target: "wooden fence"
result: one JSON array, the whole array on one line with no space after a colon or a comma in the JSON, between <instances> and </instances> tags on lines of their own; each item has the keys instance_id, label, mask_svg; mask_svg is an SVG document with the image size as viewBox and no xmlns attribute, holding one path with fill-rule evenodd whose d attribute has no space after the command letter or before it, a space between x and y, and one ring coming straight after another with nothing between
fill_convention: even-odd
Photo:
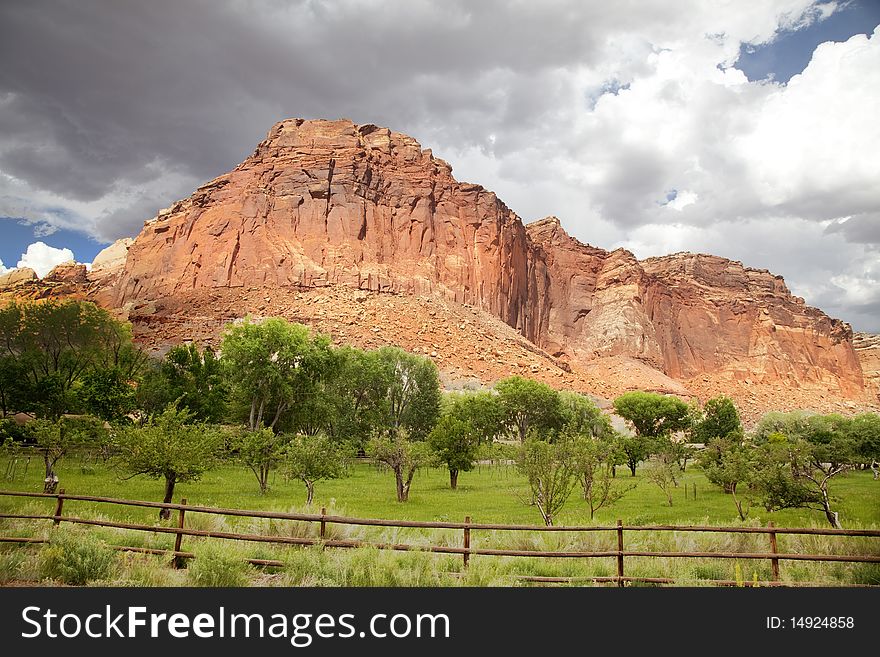
<instances>
[{"instance_id":1,"label":"wooden fence","mask_svg":"<svg viewBox=\"0 0 880 657\"><path fill-rule=\"evenodd\" d=\"M770 560L772 578L767 581L699 580L704 583L726 586L740 585L783 586L812 584L808 582L783 582L780 577L780 561L806 561L860 563L880 563L880 544L873 554L819 554L778 552L777 535L812 535L880 538L880 530L858 529L788 528L776 527L771 523L764 527L677 526L671 525L624 525L620 519L614 526L549 526L473 523L468 515L462 523L361 518L329 515L323 507L320 514L291 513L192 506L183 498L179 504L120 499L85 495L69 495L62 490L54 494L0 490L0 496L55 499L55 509L52 515L0 513L0 518L15 519L51 520L56 527L62 522L174 535L173 548L162 549L122 546L112 546L116 550L173 556L175 567L180 567L185 560L195 558L195 554L181 550L184 536L302 546L317 545L342 548L371 547L384 550L415 551L460 555L466 568L473 556L533 557L544 558L615 558L617 575L605 577L574 578L552 577L526 577L520 578L539 583L562 583L576 581L615 583L620 587L630 582L674 584L676 580L662 577L630 577L625 574L625 558L636 557ZM767 535L769 552L660 552L625 549L626 532L663 532L667 531L694 533L760 534ZM547 532L614 532L617 539L617 549L604 551L548 551L482 548L471 546L471 534L476 531ZM300 521L318 524L318 536L314 538L225 532L187 528L185 520L192 513L276 520ZM458 530L462 531L462 546L371 542L328 537L327 528L330 524L385 527ZM64 514L66 501L102 503L177 511L175 526L141 524L84 518ZM23 543L46 543L47 539L0 536L0 542ZM253 565L284 566L284 562L270 559L248 559Z\"/></svg>"}]
</instances>

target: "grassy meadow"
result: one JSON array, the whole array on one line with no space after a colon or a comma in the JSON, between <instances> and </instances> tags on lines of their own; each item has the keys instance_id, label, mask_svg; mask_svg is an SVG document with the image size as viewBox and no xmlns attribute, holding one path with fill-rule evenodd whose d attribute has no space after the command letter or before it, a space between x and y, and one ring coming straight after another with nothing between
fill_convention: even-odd
<instances>
[{"instance_id":1,"label":"grassy meadow","mask_svg":"<svg viewBox=\"0 0 880 657\"><path fill-rule=\"evenodd\" d=\"M184 537L184 549L202 553L202 566L177 571L167 566L168 558L116 553L110 571L89 581L107 584L128 585L517 585L523 575L586 577L614 575L614 558L551 559L474 556L466 572L459 556L384 552L372 549L324 550ZM355 463L346 479L318 482L312 513L325 506L330 513L362 517L458 521L469 515L475 523L540 524L539 512L526 504L527 484L511 465L484 465L460 476L458 490L450 490L446 470L426 467L416 474L408 503L395 501L393 473L367 463ZM674 493L671 508L659 488L640 475L631 478L625 467L617 471L620 483L637 486L612 507L600 510L592 521L577 488L558 518L557 525L611 525L621 518L625 524L741 525L730 497L709 482L696 466L689 466ZM242 466L226 464L205 474L199 482L177 485L175 501L185 498L193 505L284 511L306 511L304 485L275 476L269 493L261 496L254 475ZM688 586L710 579L769 580L769 562L658 558L626 558L627 576L671 577ZM142 477L125 480L107 466L81 462L76 456L63 459L58 470L60 486L70 493L160 501L163 482ZM627 549L662 551L768 551L767 536L755 535L631 532L625 536ZM615 533L544 533L474 531L471 546L525 550L616 550ZM845 528L880 528L880 484L867 472L852 472L835 479L830 486ZM782 561L782 580L831 584L880 584L880 565ZM317 524L189 514L186 525L191 528L275 535L316 536ZM421 544L461 545L461 531L329 526L330 537ZM57 581L56 573L46 565L47 548L8 546L0 548L0 581ZM880 553L880 539L781 535L778 550L794 552L870 554ZM102 528L62 525L63 536L102 538L107 544L170 548L172 535ZM64 514L152 524L159 523L156 510L82 502L66 501ZM780 527L827 527L821 512L801 509L768 513L756 507L745 525L764 525L770 520ZM25 474L20 462L15 477L1 482L4 490L41 491L43 463L34 457ZM50 522L0 519L0 535L54 537ZM0 496L0 508L5 513L50 514L54 501ZM282 569L256 569L243 563L248 558L279 559L290 565ZM209 563L221 571L204 573ZM9 463L0 461L3 472Z\"/></svg>"}]
</instances>

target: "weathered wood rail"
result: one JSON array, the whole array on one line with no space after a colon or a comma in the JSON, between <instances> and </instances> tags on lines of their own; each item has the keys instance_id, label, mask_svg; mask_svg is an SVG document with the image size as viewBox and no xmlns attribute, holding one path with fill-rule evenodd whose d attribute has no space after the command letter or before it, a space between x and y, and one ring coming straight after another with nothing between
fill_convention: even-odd
<instances>
[{"instance_id":1,"label":"weathered wood rail","mask_svg":"<svg viewBox=\"0 0 880 657\"><path fill-rule=\"evenodd\" d=\"M704 583L728 586L736 584L778 586L792 585L780 578L779 561L805 561L863 563L880 563L880 545L873 554L819 554L778 552L778 535L812 535L880 538L880 530L863 529L785 528L768 523L767 527L736 527L657 525L624 525L620 519L613 526L545 526L471 522L470 515L462 522L401 520L351 517L327 514L323 507L320 514L276 512L188 505L186 498L177 504L69 494L62 490L56 493L0 491L0 496L54 499L54 514L0 513L0 518L46 520L58 526L61 522L173 535L173 548L165 549L124 546L112 546L116 550L173 556L174 567L180 567L185 560L195 558L194 553L181 550L184 536L302 546L317 545L342 548L371 547L384 550L415 551L461 555L465 568L473 556L533 557L542 558L615 558L617 575L591 578L525 577L521 579L539 583L559 583L581 581L616 583L619 587L631 582L666 584L676 583L674 579L658 577L630 577L625 574L625 558L634 557L770 560L772 579L765 581L700 580ZM668 531L690 533L762 534L768 536L768 552L704 552L688 551L666 552L625 549L625 532L663 532ZM471 543L472 533L481 531L542 532L614 532L617 539L617 550L577 551L525 550L474 547ZM318 523L317 537L302 537L240 533L186 528L186 515L194 513ZM462 546L394 543L328 538L327 527L332 524L360 526L462 530ZM178 512L174 526L93 519L64 514L65 501L86 502L173 510ZM47 539L0 536L0 542L23 543L44 543ZM268 559L248 559L251 564L267 566L284 566L284 561Z\"/></svg>"}]
</instances>

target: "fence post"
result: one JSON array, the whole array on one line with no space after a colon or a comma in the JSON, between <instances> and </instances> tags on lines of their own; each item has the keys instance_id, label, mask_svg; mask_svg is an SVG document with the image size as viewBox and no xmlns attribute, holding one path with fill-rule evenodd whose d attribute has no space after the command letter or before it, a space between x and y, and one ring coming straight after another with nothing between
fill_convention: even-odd
<instances>
[{"instance_id":1,"label":"fence post","mask_svg":"<svg viewBox=\"0 0 880 657\"><path fill-rule=\"evenodd\" d=\"M177 532L175 536L174 550L175 554L173 561L174 568L181 568L183 564L183 559L176 554L181 551L183 534L181 532ZM179 510L178 519L178 529L183 529L185 520L185 509L181 507ZM187 498L182 498L180 502L182 506L187 504Z\"/></svg>"},{"instance_id":2,"label":"fence post","mask_svg":"<svg viewBox=\"0 0 880 657\"><path fill-rule=\"evenodd\" d=\"M624 564L623 547L624 549L623 535L622 520L618 519L617 524L618 553L617 558L617 569L618 587L624 587Z\"/></svg>"},{"instance_id":3,"label":"fence post","mask_svg":"<svg viewBox=\"0 0 880 657\"><path fill-rule=\"evenodd\" d=\"M697 498L697 485L695 481L693 484L693 499L696 500Z\"/></svg>"},{"instance_id":4,"label":"fence post","mask_svg":"<svg viewBox=\"0 0 880 657\"><path fill-rule=\"evenodd\" d=\"M463 546L466 550L470 550L470 527L466 526L463 530ZM469 552L463 552L463 560L464 568L467 568L469 564L469 559L470 555ZM464 521L466 525L470 525L471 521L471 516L466 516Z\"/></svg>"},{"instance_id":5,"label":"fence post","mask_svg":"<svg viewBox=\"0 0 880 657\"><path fill-rule=\"evenodd\" d=\"M57 501L54 515L53 524L54 526L58 526L60 524L62 517L62 513L65 489L61 489L57 495Z\"/></svg>"},{"instance_id":6,"label":"fence post","mask_svg":"<svg viewBox=\"0 0 880 657\"><path fill-rule=\"evenodd\" d=\"M773 581L779 581L779 560L776 558L771 558L772 578ZM778 554L777 541L777 536L775 531L769 531L771 552L774 554ZM774 524L771 520L768 524L768 528L774 528Z\"/></svg>"},{"instance_id":7,"label":"fence post","mask_svg":"<svg viewBox=\"0 0 880 657\"><path fill-rule=\"evenodd\" d=\"M319 534L322 541L326 538L326 522L325 518L326 514L326 506L321 508L320 532Z\"/></svg>"}]
</instances>

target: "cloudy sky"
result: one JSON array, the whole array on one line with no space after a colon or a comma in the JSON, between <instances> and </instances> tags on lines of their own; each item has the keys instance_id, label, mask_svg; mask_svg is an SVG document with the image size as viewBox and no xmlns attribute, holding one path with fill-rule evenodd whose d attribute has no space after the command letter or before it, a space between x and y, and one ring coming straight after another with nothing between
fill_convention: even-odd
<instances>
[{"instance_id":1,"label":"cloudy sky","mask_svg":"<svg viewBox=\"0 0 880 657\"><path fill-rule=\"evenodd\" d=\"M880 34L880 1L812 2L808 0L669 0L375 1L69 1L4 0L0 10L0 257L6 267L33 266L43 273L55 262L72 257L87 263L107 241L137 233L144 220L244 159L275 122L285 117L340 118L376 123L410 134L451 164L457 177L495 190L526 222L554 213L577 239L606 248L625 247L644 257L686 250L714 253L782 274L795 293L859 329L880 332Z\"/></svg>"}]
</instances>

